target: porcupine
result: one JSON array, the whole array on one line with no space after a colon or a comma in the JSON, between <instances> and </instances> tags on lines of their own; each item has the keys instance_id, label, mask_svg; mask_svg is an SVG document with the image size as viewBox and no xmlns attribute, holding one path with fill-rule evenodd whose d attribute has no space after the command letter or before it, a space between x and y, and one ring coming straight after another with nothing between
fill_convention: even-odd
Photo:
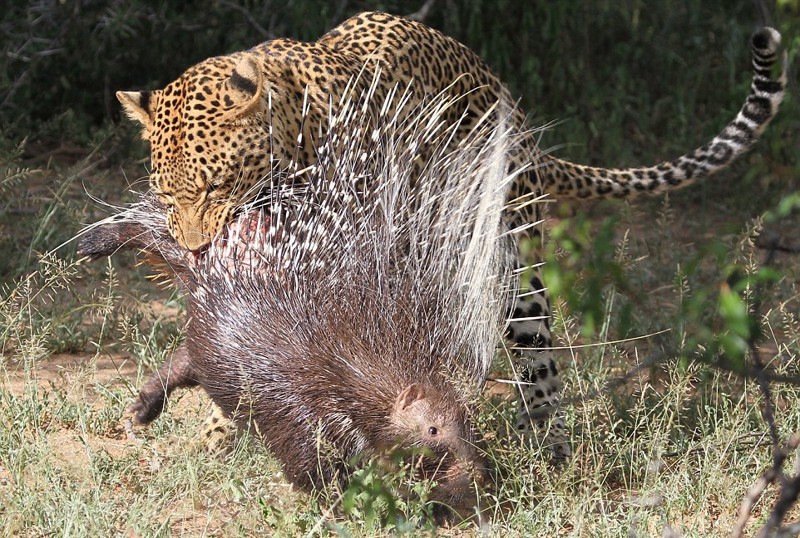
<instances>
[{"instance_id":1,"label":"porcupine","mask_svg":"<svg viewBox=\"0 0 800 538\"><path fill-rule=\"evenodd\" d=\"M188 326L186 340L170 362L145 384L134 408L143 423L160 414L167 393L178 386L201 385L228 416L252 422L258 435L280 460L290 481L307 489L347 477L347 460L380 454L394 446L427 448L430 452L416 471L438 482L433 498L463 514L475 507L475 484L484 481L487 467L471 425L469 400L482 388L505 323L516 263L513 242L501 217L512 176L503 167L516 135L502 127L476 129L452 151L447 143L457 125L442 125L443 112L455 104L442 98L420 107L401 125L393 112L404 106L404 98L390 95L376 123L359 104L350 104L335 118L319 149L319 161L304 182L283 181L253 208L245 208L200 257L182 250L164 227L160 202L148 194L126 211L89 229L81 241L79 252L96 258L123 247L137 247L167 263L188 294ZM333 452L320 462L319 440ZM361 129L374 129L371 138L354 134ZM418 167L421 148L425 148L425 167Z\"/></svg>"}]
</instances>

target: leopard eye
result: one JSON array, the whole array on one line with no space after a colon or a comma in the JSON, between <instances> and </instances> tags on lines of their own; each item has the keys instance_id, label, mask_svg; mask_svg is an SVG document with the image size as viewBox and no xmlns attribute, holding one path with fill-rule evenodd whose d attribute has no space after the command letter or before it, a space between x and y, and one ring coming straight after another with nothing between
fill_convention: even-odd
<instances>
[{"instance_id":1,"label":"leopard eye","mask_svg":"<svg viewBox=\"0 0 800 538\"><path fill-rule=\"evenodd\" d=\"M162 192L158 192L154 190L154 194L156 194L160 203L167 207L168 210L176 205L176 200L172 195Z\"/></svg>"}]
</instances>

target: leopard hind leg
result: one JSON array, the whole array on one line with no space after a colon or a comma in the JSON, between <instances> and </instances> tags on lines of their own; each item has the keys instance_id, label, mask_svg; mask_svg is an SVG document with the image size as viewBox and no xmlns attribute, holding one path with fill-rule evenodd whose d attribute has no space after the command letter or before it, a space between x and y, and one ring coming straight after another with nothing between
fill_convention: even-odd
<instances>
[{"instance_id":1,"label":"leopard hind leg","mask_svg":"<svg viewBox=\"0 0 800 538\"><path fill-rule=\"evenodd\" d=\"M229 418L218 405L212 403L209 411L204 422L201 434L201 441L204 449L208 454L215 455L219 455L229 453L233 449L239 430L234 421Z\"/></svg>"},{"instance_id":2,"label":"leopard hind leg","mask_svg":"<svg viewBox=\"0 0 800 538\"><path fill-rule=\"evenodd\" d=\"M572 451L566 430L564 417L559 408L562 384L554 357L550 324L550 314L547 291L542 282L540 270L535 268L530 279L528 291L517 296L512 316L509 321L507 337L510 342L516 370L515 374L519 397L515 423L515 429L525 437L533 437L557 459L565 459L571 456Z\"/></svg>"}]
</instances>

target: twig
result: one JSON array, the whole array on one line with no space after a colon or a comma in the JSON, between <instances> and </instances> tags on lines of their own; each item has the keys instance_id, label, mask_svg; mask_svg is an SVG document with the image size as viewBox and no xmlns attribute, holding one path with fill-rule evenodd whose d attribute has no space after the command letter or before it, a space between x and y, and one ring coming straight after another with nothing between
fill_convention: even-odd
<instances>
[{"instance_id":1,"label":"twig","mask_svg":"<svg viewBox=\"0 0 800 538\"><path fill-rule=\"evenodd\" d=\"M775 422L774 406L768 378L765 372L765 367L759 355L755 336L750 336L748 344L753 365L751 372L756 380L763 397L761 409L762 417L768 426L773 447L773 463L749 490L740 507L738 520L732 536L736 538L741 536L755 506L768 486L775 483L780 484L780 495L772 510L766 523L760 530L757 536L763 538L795 535L794 531L800 532L800 528L795 523L785 527L781 525L787 513L800 496L800 473L789 480L782 469L788 453L794 451L800 443L800 434L796 434L788 441L786 450L782 447ZM777 241L765 234L764 244L769 245L767 255L763 265L767 267L771 265L777 250ZM763 291L761 283L757 283L754 290L753 316L758 316L761 309Z\"/></svg>"},{"instance_id":2,"label":"twig","mask_svg":"<svg viewBox=\"0 0 800 538\"><path fill-rule=\"evenodd\" d=\"M736 525L732 534L732 538L737 538L741 537L744 529L750 517L753 508L760 498L767 486L773 482L775 478L775 472L774 468L770 468L766 473L764 473L748 491L740 506Z\"/></svg>"},{"instance_id":3,"label":"twig","mask_svg":"<svg viewBox=\"0 0 800 538\"><path fill-rule=\"evenodd\" d=\"M434 4L436 0L427 0L417 11L406 16L406 18L415 21L424 22L427 16Z\"/></svg>"},{"instance_id":4,"label":"twig","mask_svg":"<svg viewBox=\"0 0 800 538\"><path fill-rule=\"evenodd\" d=\"M746 437L757 437L762 438L766 436L766 433L750 433L739 438L733 448L747 448L751 449L771 445L770 441L759 440L752 442L745 442L741 440ZM705 450L701 445L687 450L667 452L661 454L661 458L666 458L683 457L694 454L705 453Z\"/></svg>"},{"instance_id":5,"label":"twig","mask_svg":"<svg viewBox=\"0 0 800 538\"><path fill-rule=\"evenodd\" d=\"M779 535L790 536L797 535L790 532L786 535L787 528L781 525L787 513L797 500L800 495L800 475L796 475L792 479L788 479L780 469L787 456L787 452L791 451L795 451L800 443L800 433L796 433L792 438L787 445L788 451L779 450L781 458L780 465L776 464L773 469L777 468L778 478L781 483L781 491L780 496L773 509L767 522L757 536L765 538ZM793 527L798 524L795 523L789 526Z\"/></svg>"},{"instance_id":6,"label":"twig","mask_svg":"<svg viewBox=\"0 0 800 538\"><path fill-rule=\"evenodd\" d=\"M755 240L755 246L758 248L773 251L795 254L800 253L800 245L796 244L790 244L784 243L781 237L777 233L769 231L762 231Z\"/></svg>"},{"instance_id":7,"label":"twig","mask_svg":"<svg viewBox=\"0 0 800 538\"><path fill-rule=\"evenodd\" d=\"M757 368L745 366L744 368L734 365L724 357L717 357L715 361L708 363L713 367L736 374L746 379L756 379L761 375L765 381L783 383L794 385L800 385L800 377L796 376L790 376L760 371Z\"/></svg>"},{"instance_id":8,"label":"twig","mask_svg":"<svg viewBox=\"0 0 800 538\"><path fill-rule=\"evenodd\" d=\"M223 0L221 3L225 6L241 13L248 23L260 33L263 39L271 40L276 38L276 35L260 25L256 19L252 16L248 10L237 4L228 0Z\"/></svg>"}]
</instances>

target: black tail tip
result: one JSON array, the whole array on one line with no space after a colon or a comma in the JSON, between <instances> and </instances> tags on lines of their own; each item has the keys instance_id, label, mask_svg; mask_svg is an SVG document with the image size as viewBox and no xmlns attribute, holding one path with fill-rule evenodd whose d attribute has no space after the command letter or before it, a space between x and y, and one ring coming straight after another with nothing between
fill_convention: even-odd
<instances>
[{"instance_id":1,"label":"black tail tip","mask_svg":"<svg viewBox=\"0 0 800 538\"><path fill-rule=\"evenodd\" d=\"M778 51L781 40L781 34L776 30L770 27L762 27L755 32L752 37L752 45L755 51L757 51L761 54L772 54Z\"/></svg>"}]
</instances>

